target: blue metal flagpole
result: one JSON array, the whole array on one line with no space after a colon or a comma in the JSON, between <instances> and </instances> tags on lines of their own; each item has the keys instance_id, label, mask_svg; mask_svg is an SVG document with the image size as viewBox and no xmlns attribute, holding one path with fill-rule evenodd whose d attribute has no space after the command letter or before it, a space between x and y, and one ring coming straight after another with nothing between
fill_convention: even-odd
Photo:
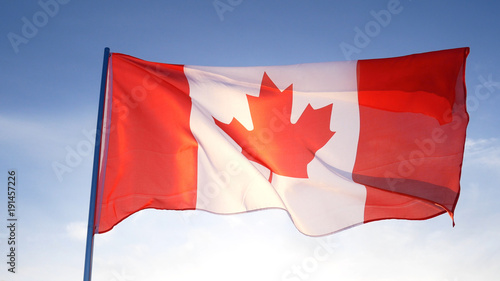
<instances>
[{"instance_id":1,"label":"blue metal flagpole","mask_svg":"<svg viewBox=\"0 0 500 281\"><path fill-rule=\"evenodd\" d=\"M104 103L106 87L108 64L110 49L106 47L104 51L103 66L102 72L100 94L97 123L94 156L93 171L91 189L89 212L87 235L85 260L84 275L84 281L91 281L94 234L94 226L95 210L99 167L102 127L104 111Z\"/></svg>"}]
</instances>

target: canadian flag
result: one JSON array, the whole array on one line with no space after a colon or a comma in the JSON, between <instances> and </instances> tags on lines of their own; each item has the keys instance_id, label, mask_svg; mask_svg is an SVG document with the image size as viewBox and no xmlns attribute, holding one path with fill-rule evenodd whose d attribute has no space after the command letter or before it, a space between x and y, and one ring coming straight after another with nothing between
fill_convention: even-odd
<instances>
[{"instance_id":1,"label":"canadian flag","mask_svg":"<svg viewBox=\"0 0 500 281\"><path fill-rule=\"evenodd\" d=\"M269 208L280 208L287 211L298 229L305 234L314 236L328 234L359 224L382 219L426 219L448 212L452 217L460 190L460 177L468 115L466 111L465 61L470 49L460 48L393 58L280 66L246 67L214 67L177 65L149 62L115 52L110 56L102 135L94 233L102 233L110 230L119 222L137 211L148 208L175 210L197 209L222 214L237 213Z\"/></svg>"}]
</instances>

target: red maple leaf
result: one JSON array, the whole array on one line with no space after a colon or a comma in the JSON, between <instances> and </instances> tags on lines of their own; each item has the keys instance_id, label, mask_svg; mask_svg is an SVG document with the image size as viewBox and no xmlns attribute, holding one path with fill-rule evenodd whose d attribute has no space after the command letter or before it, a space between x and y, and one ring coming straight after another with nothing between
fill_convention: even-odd
<instances>
[{"instance_id":1,"label":"red maple leaf","mask_svg":"<svg viewBox=\"0 0 500 281\"><path fill-rule=\"evenodd\" d=\"M307 164L312 161L317 150L324 146L334 134L329 128L332 109L332 104L316 110L308 104L305 110L296 123L292 124L290 120L293 96L293 84L281 92L265 72L258 97L247 95L254 130L249 131L235 118L228 124L223 123L214 118L216 124L241 146L243 155L249 159L262 165L271 170L270 182L273 172L280 175L299 178L307 178Z\"/></svg>"}]
</instances>

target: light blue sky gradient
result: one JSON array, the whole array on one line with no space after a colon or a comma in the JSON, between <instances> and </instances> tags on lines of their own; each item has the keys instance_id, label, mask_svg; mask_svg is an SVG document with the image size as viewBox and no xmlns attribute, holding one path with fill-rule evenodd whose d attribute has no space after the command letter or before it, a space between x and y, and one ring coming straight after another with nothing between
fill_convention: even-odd
<instances>
[{"instance_id":1,"label":"light blue sky gradient","mask_svg":"<svg viewBox=\"0 0 500 281\"><path fill-rule=\"evenodd\" d=\"M0 274L0 280L33 280L62 281L82 279L92 163L92 153L85 150L91 142L86 135L95 130L103 52L104 47L147 60L169 63L221 66L277 65L389 57L466 46L471 48L466 71L470 119L462 178L462 190L456 211L456 226L452 228L450 218L445 215L426 221L387 221L375 222L322 238L307 237L297 231L284 211L274 210L231 216L220 216L202 212L144 211L132 216L108 233L96 236L94 270L94 280L340 280L435 280L440 281L497 280L500 275L500 233L498 204L500 175L500 107L499 4L493 1L462 1L400 0L354 1L272 0L84 1L40 0L52 4L47 12L37 1L1 1L0 6ZM7 171L13 168L18 171L18 274L7 273L7 195ZM371 30L369 41L356 45L356 29L364 30L376 21L372 14L387 9L389 4L398 9L385 24ZM71 171L58 176L53 167L54 163L67 164L68 156L80 148L79 158L72 158ZM340 47L346 43L356 47L358 52L347 57ZM225 5L230 9L218 13L216 7ZM37 22L36 31L26 26Z\"/></svg>"}]
</instances>

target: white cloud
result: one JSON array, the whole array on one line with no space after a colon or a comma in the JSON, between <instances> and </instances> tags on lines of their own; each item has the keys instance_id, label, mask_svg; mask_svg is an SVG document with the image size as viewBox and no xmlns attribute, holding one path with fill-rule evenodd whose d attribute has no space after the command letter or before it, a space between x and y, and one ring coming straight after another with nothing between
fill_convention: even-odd
<instances>
[{"instance_id":1,"label":"white cloud","mask_svg":"<svg viewBox=\"0 0 500 281\"><path fill-rule=\"evenodd\" d=\"M0 140L15 142L25 140L32 140L34 139L46 141L53 141L55 142L59 140L61 136L67 136L67 132L68 126L67 122L63 122L64 119L56 121L57 120L45 120L34 117L29 118L25 117L11 116L8 117L0 116L0 127L5 131Z\"/></svg>"},{"instance_id":2,"label":"white cloud","mask_svg":"<svg viewBox=\"0 0 500 281\"><path fill-rule=\"evenodd\" d=\"M496 138L487 138L489 139L481 138L476 139L467 139L465 146L465 163L484 165L490 167L496 167L500 166L500 140Z\"/></svg>"},{"instance_id":3,"label":"white cloud","mask_svg":"<svg viewBox=\"0 0 500 281\"><path fill-rule=\"evenodd\" d=\"M69 237L78 241L86 241L87 231L87 223L83 222L70 222L66 227L66 231Z\"/></svg>"},{"instance_id":4,"label":"white cloud","mask_svg":"<svg viewBox=\"0 0 500 281\"><path fill-rule=\"evenodd\" d=\"M498 144L498 139L496 138L492 138L486 139L482 138L476 139L468 138L466 141L466 149L468 150L475 151L479 151L483 150L488 147L489 147L493 144Z\"/></svg>"},{"instance_id":5,"label":"white cloud","mask_svg":"<svg viewBox=\"0 0 500 281\"><path fill-rule=\"evenodd\" d=\"M49 118L46 116L0 116L0 129L2 132L0 135L0 143L10 148L10 153L16 150L16 154L22 153L28 156L32 159L35 156L40 159L50 159L57 155L64 155L66 146L73 146L81 140L86 140L86 136L82 132L92 131L91 127L95 126L92 122L94 119L89 116L54 116Z\"/></svg>"}]
</instances>

